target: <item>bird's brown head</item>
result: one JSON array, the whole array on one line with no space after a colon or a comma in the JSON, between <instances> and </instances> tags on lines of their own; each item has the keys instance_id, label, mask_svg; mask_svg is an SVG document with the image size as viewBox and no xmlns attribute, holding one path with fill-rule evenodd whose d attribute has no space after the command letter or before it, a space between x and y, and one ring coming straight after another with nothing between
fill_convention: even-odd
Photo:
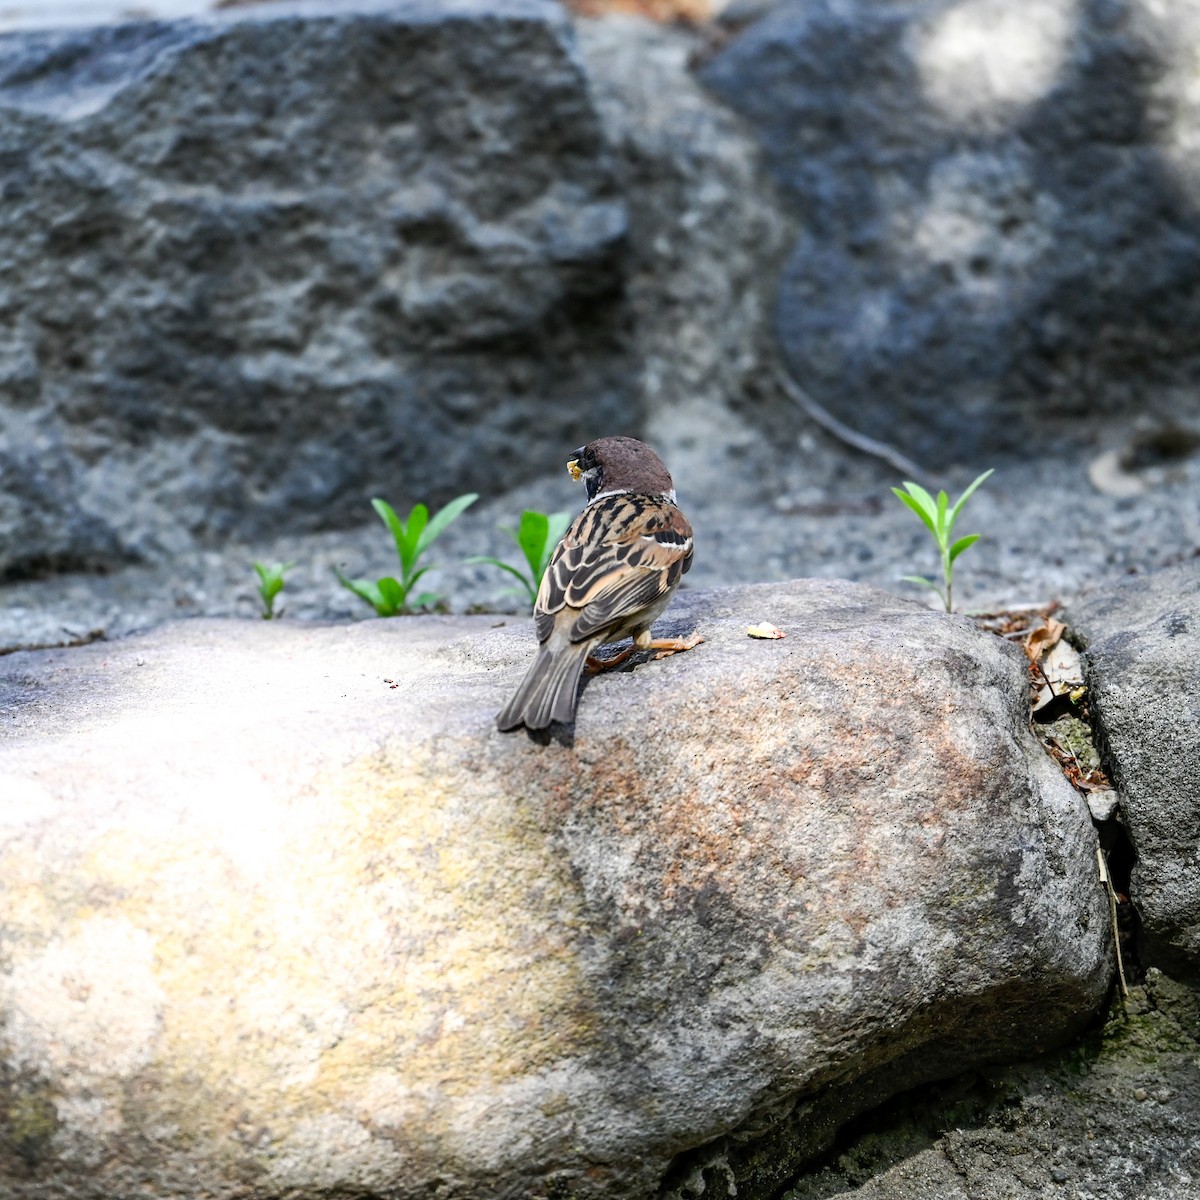
<instances>
[{"instance_id":1,"label":"bird's brown head","mask_svg":"<svg viewBox=\"0 0 1200 1200\"><path fill-rule=\"evenodd\" d=\"M674 499L674 486L669 472L655 451L637 439L621 436L614 436L595 440L574 451L566 466L574 479L584 479L589 502L603 492L634 492L664 495Z\"/></svg>"}]
</instances>

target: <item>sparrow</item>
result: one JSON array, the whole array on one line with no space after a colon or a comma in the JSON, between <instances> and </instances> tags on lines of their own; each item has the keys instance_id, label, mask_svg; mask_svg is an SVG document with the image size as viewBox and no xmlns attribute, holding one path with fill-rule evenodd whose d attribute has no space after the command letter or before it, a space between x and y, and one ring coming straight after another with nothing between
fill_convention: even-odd
<instances>
[{"instance_id":1,"label":"sparrow","mask_svg":"<svg viewBox=\"0 0 1200 1200\"><path fill-rule=\"evenodd\" d=\"M569 723L574 719L580 678L585 666L594 672L614 667L639 650L654 650L656 659L694 648L704 638L652 639L650 626L665 610L683 574L690 570L693 554L693 528L678 506L672 479L661 459L650 447L631 437L615 436L595 440L574 451L566 467L574 479L585 481L588 503L568 529L546 568L534 608L534 623L539 645L535 659L512 699L497 717L498 730L506 732L524 725L531 730L546 729L552 722ZM633 644L609 659L595 658L592 653L599 645L632 636Z\"/></svg>"}]
</instances>

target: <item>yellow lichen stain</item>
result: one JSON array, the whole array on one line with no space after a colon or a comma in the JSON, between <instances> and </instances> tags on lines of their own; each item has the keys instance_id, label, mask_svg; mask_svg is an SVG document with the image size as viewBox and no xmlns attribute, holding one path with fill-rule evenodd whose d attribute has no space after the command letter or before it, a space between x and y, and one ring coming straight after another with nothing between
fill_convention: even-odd
<instances>
[{"instance_id":1,"label":"yellow lichen stain","mask_svg":"<svg viewBox=\"0 0 1200 1200\"><path fill-rule=\"evenodd\" d=\"M388 935L373 1002L357 1015L344 1040L324 1058L321 1083L336 1090L340 1072L357 1072L369 1063L379 1070L401 1069L406 1086L417 1091L434 1087L442 1097L466 1095L536 1071L588 1048L593 1018L575 956L576 892L563 864L551 850L536 823L503 788L485 785L451 796L439 783L436 769L418 774L383 754L348 768L333 786L350 820L345 848L357 878L364 880Z\"/></svg>"},{"instance_id":2,"label":"yellow lichen stain","mask_svg":"<svg viewBox=\"0 0 1200 1200\"><path fill-rule=\"evenodd\" d=\"M46 1089L30 1092L23 1092L13 1095L6 1100L4 1096L0 1094L0 1144L7 1142L19 1153L29 1153L29 1148L47 1143L57 1130L58 1124L54 1099Z\"/></svg>"},{"instance_id":3,"label":"yellow lichen stain","mask_svg":"<svg viewBox=\"0 0 1200 1200\"><path fill-rule=\"evenodd\" d=\"M101 914L123 918L149 935L162 1003L156 1053L142 1074L153 1085L113 1081L129 1118L170 1127L220 1160L251 1162L302 1122L340 1111L371 1129L403 1129L422 1143L436 1142L459 1097L464 1104L590 1048L594 1021L573 945L580 923L573 883L532 817L495 782L443 784L435 763L406 749L403 763L383 751L315 777L304 791L281 799L279 821L259 858L220 849L236 833L187 822L115 829L96 838L62 887L29 866L0 883L0 900L21 914L27 946ZM57 891L59 903L34 903L33 894Z\"/></svg>"},{"instance_id":4,"label":"yellow lichen stain","mask_svg":"<svg viewBox=\"0 0 1200 1200\"><path fill-rule=\"evenodd\" d=\"M54 912L45 889L41 886L45 870L34 855L22 852L25 848L11 841L0 853L0 902L6 943L29 939L35 946L49 937L54 927ZM0 950L0 968L9 965L5 962L6 950Z\"/></svg>"}]
</instances>

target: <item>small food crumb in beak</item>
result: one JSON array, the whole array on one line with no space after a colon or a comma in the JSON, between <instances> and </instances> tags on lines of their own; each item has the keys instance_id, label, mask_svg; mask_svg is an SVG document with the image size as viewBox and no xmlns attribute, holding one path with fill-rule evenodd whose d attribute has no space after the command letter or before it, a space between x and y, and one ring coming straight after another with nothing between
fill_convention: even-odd
<instances>
[{"instance_id":1,"label":"small food crumb in beak","mask_svg":"<svg viewBox=\"0 0 1200 1200\"><path fill-rule=\"evenodd\" d=\"M578 482L582 476L583 473L579 466L578 460L572 459L567 462L567 469L573 480Z\"/></svg>"}]
</instances>

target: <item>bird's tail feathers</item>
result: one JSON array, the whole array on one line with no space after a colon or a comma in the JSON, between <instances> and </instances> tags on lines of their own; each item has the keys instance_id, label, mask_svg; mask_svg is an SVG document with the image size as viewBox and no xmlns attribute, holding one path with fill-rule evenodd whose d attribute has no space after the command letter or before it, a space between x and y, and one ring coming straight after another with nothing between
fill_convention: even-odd
<instances>
[{"instance_id":1,"label":"bird's tail feathers","mask_svg":"<svg viewBox=\"0 0 1200 1200\"><path fill-rule=\"evenodd\" d=\"M523 724L531 730L546 729L552 722L569 723L574 719L577 702L578 684L589 649L589 643L552 647L548 645L540 646L535 659L513 697L496 719L499 731L509 731Z\"/></svg>"}]
</instances>

